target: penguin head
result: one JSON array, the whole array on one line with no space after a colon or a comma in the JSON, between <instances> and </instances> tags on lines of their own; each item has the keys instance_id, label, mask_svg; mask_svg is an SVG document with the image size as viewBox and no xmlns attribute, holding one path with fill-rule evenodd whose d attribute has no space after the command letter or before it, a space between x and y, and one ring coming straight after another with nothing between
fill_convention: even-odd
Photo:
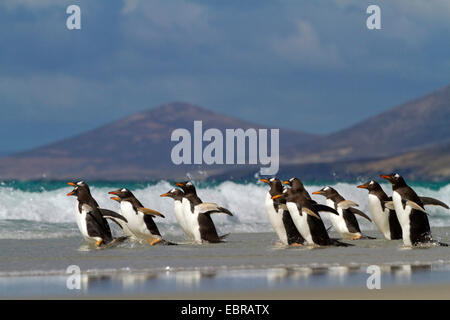
<instances>
[{"instance_id":1,"label":"penguin head","mask_svg":"<svg viewBox=\"0 0 450 320\"><path fill-rule=\"evenodd\" d=\"M312 193L314 195L321 195L327 198L328 199L333 197L337 195L338 194L336 190L334 188L327 186L317 191Z\"/></svg>"},{"instance_id":2,"label":"penguin head","mask_svg":"<svg viewBox=\"0 0 450 320\"><path fill-rule=\"evenodd\" d=\"M185 194L193 193L196 194L196 190L195 187L192 182L188 181L184 181L182 182L175 182L174 184L182 189Z\"/></svg>"},{"instance_id":3,"label":"penguin head","mask_svg":"<svg viewBox=\"0 0 450 320\"><path fill-rule=\"evenodd\" d=\"M379 176L389 181L393 186L394 187L402 186L406 185L406 183L402 176L400 174L396 173L393 173L389 174L383 174Z\"/></svg>"},{"instance_id":4,"label":"penguin head","mask_svg":"<svg viewBox=\"0 0 450 320\"><path fill-rule=\"evenodd\" d=\"M281 181L281 180L276 177L271 177L273 178L265 179L260 179L260 181L267 183L270 187L270 192L272 196L282 193L283 189L283 187Z\"/></svg>"},{"instance_id":5,"label":"penguin head","mask_svg":"<svg viewBox=\"0 0 450 320\"><path fill-rule=\"evenodd\" d=\"M294 177L287 180L283 181L284 184L288 185L292 188L296 190L304 190L304 186L302 182L299 178Z\"/></svg>"},{"instance_id":6,"label":"penguin head","mask_svg":"<svg viewBox=\"0 0 450 320\"><path fill-rule=\"evenodd\" d=\"M175 200L180 200L183 198L184 194L185 193L181 190L176 188L174 188L172 189L166 193L160 195L160 197L169 197L174 199Z\"/></svg>"},{"instance_id":7,"label":"penguin head","mask_svg":"<svg viewBox=\"0 0 450 320\"><path fill-rule=\"evenodd\" d=\"M72 191L67 194L67 196L73 196L77 197L78 201L81 202L85 203L89 203L92 198L88 189L84 188L86 187L76 185Z\"/></svg>"},{"instance_id":8,"label":"penguin head","mask_svg":"<svg viewBox=\"0 0 450 320\"><path fill-rule=\"evenodd\" d=\"M276 185L277 184L281 184L281 180L275 177L274 177L267 179L263 178L259 180L263 182L264 182L270 186Z\"/></svg>"},{"instance_id":9,"label":"penguin head","mask_svg":"<svg viewBox=\"0 0 450 320\"><path fill-rule=\"evenodd\" d=\"M108 194L111 194L116 196L118 197L111 197L112 200L115 200L119 202L127 198L134 197L131 191L125 188L124 188L108 192Z\"/></svg>"},{"instance_id":10,"label":"penguin head","mask_svg":"<svg viewBox=\"0 0 450 320\"><path fill-rule=\"evenodd\" d=\"M363 184L357 186L357 188L361 188L366 189L370 192L375 191L377 191L381 189L381 187L376 181L372 180L369 181Z\"/></svg>"},{"instance_id":11,"label":"penguin head","mask_svg":"<svg viewBox=\"0 0 450 320\"><path fill-rule=\"evenodd\" d=\"M67 184L72 186L74 187L78 187L84 189L90 194L90 189L88 185L85 181L81 180L77 182L68 182Z\"/></svg>"}]
</instances>

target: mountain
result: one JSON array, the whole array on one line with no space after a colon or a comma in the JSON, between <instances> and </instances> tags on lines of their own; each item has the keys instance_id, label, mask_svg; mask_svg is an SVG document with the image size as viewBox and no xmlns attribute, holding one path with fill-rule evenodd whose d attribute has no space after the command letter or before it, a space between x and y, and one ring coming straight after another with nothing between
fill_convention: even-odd
<instances>
[{"instance_id":1,"label":"mountain","mask_svg":"<svg viewBox=\"0 0 450 320\"><path fill-rule=\"evenodd\" d=\"M294 163L331 162L346 160L380 158L398 155L406 152L450 142L450 85L425 96L403 104L345 129L319 138L313 143L298 149Z\"/></svg>"},{"instance_id":2,"label":"mountain","mask_svg":"<svg viewBox=\"0 0 450 320\"><path fill-rule=\"evenodd\" d=\"M176 142L170 141L172 131L178 128L185 128L192 131L194 120L203 120L203 131L209 128L217 128L223 131L227 128L258 129L264 127L210 111L191 104L176 102L161 106L157 108L132 115L123 119L85 133L42 147L8 157L0 158L0 179L71 179L75 178L115 180L141 180L165 178L183 178L189 171L194 175L200 170L199 166L189 165L176 166L171 163L171 151ZM280 150L290 150L293 145L305 143L316 138L315 135L288 130L280 129ZM213 173L218 173L236 166L227 165L223 166L207 167ZM254 172L259 170L253 165Z\"/></svg>"},{"instance_id":3,"label":"mountain","mask_svg":"<svg viewBox=\"0 0 450 320\"><path fill-rule=\"evenodd\" d=\"M203 132L209 128L216 128L224 132L226 128L259 129L265 127L213 112L191 104L176 102L136 114L88 132L36 149L6 157L0 158L0 179L84 179L123 180L183 179L189 176L196 179L215 178L252 178L260 168L254 165L218 165L214 166L184 165L177 166L172 163L170 155L176 142L170 141L172 131L178 128L185 128L192 132L194 120L203 120ZM425 96L403 104L340 131L324 136L309 134L292 130L280 129L280 176L294 175L307 179L347 179L373 177L382 172L398 171L409 179L420 180L450 180L450 85Z\"/></svg>"}]
</instances>

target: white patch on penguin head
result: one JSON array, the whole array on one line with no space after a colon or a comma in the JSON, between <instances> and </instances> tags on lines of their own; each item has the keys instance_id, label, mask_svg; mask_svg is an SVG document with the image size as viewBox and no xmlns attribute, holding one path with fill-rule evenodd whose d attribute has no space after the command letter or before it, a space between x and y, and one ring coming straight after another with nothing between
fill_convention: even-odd
<instances>
[{"instance_id":1,"label":"white patch on penguin head","mask_svg":"<svg viewBox=\"0 0 450 320\"><path fill-rule=\"evenodd\" d=\"M86 184L85 183L84 181L80 181L76 183L78 186L82 186Z\"/></svg>"},{"instance_id":2,"label":"white patch on penguin head","mask_svg":"<svg viewBox=\"0 0 450 320\"><path fill-rule=\"evenodd\" d=\"M372 182L371 180L369 184L371 185L375 184L374 183L373 179Z\"/></svg>"},{"instance_id":3,"label":"white patch on penguin head","mask_svg":"<svg viewBox=\"0 0 450 320\"><path fill-rule=\"evenodd\" d=\"M126 192L128 190L124 188L123 189L122 187L121 192Z\"/></svg>"},{"instance_id":4,"label":"white patch on penguin head","mask_svg":"<svg viewBox=\"0 0 450 320\"><path fill-rule=\"evenodd\" d=\"M275 179L276 178L270 178L269 181L273 182Z\"/></svg>"},{"instance_id":5,"label":"white patch on penguin head","mask_svg":"<svg viewBox=\"0 0 450 320\"><path fill-rule=\"evenodd\" d=\"M394 176L397 178L401 177L400 176L397 172Z\"/></svg>"},{"instance_id":6,"label":"white patch on penguin head","mask_svg":"<svg viewBox=\"0 0 450 320\"><path fill-rule=\"evenodd\" d=\"M177 189L175 188L174 188L170 190L169 193L175 193Z\"/></svg>"},{"instance_id":7,"label":"white patch on penguin head","mask_svg":"<svg viewBox=\"0 0 450 320\"><path fill-rule=\"evenodd\" d=\"M330 190L330 186L329 188L328 186L323 189L325 191L326 191Z\"/></svg>"},{"instance_id":8,"label":"white patch on penguin head","mask_svg":"<svg viewBox=\"0 0 450 320\"><path fill-rule=\"evenodd\" d=\"M295 178L290 178L289 180L291 183L294 179Z\"/></svg>"},{"instance_id":9,"label":"white patch on penguin head","mask_svg":"<svg viewBox=\"0 0 450 320\"><path fill-rule=\"evenodd\" d=\"M187 186L191 186L193 184L191 182L187 182L186 185Z\"/></svg>"}]
</instances>

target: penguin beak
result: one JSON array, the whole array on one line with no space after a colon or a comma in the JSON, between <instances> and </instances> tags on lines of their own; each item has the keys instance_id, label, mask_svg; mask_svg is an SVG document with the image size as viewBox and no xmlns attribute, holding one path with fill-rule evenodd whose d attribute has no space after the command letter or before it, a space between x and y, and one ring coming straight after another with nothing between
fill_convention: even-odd
<instances>
[{"instance_id":1,"label":"penguin beak","mask_svg":"<svg viewBox=\"0 0 450 320\"><path fill-rule=\"evenodd\" d=\"M120 198L116 197L110 197L110 199L120 202Z\"/></svg>"},{"instance_id":2,"label":"penguin beak","mask_svg":"<svg viewBox=\"0 0 450 320\"><path fill-rule=\"evenodd\" d=\"M276 195L272 197L272 199L276 199L282 197L281 193L280 195Z\"/></svg>"},{"instance_id":3,"label":"penguin beak","mask_svg":"<svg viewBox=\"0 0 450 320\"><path fill-rule=\"evenodd\" d=\"M362 184L364 185L358 185L357 188L361 188L368 189L368 185L366 184Z\"/></svg>"},{"instance_id":4,"label":"penguin beak","mask_svg":"<svg viewBox=\"0 0 450 320\"><path fill-rule=\"evenodd\" d=\"M108 194L110 194L117 195L117 191L112 191L108 192Z\"/></svg>"},{"instance_id":5,"label":"penguin beak","mask_svg":"<svg viewBox=\"0 0 450 320\"><path fill-rule=\"evenodd\" d=\"M170 195L167 193L163 194L161 194L160 197L166 197Z\"/></svg>"},{"instance_id":6,"label":"penguin beak","mask_svg":"<svg viewBox=\"0 0 450 320\"><path fill-rule=\"evenodd\" d=\"M319 195L324 194L324 191L320 190L315 192L311 193L314 195Z\"/></svg>"},{"instance_id":7,"label":"penguin beak","mask_svg":"<svg viewBox=\"0 0 450 320\"><path fill-rule=\"evenodd\" d=\"M264 182L268 184L269 184L269 181L266 179L263 178L259 180L263 182Z\"/></svg>"},{"instance_id":8,"label":"penguin beak","mask_svg":"<svg viewBox=\"0 0 450 320\"><path fill-rule=\"evenodd\" d=\"M175 182L174 184L177 186L182 187L185 185L183 183Z\"/></svg>"},{"instance_id":9,"label":"penguin beak","mask_svg":"<svg viewBox=\"0 0 450 320\"><path fill-rule=\"evenodd\" d=\"M77 185L73 182L68 182L67 184L72 186L76 186Z\"/></svg>"},{"instance_id":10,"label":"penguin beak","mask_svg":"<svg viewBox=\"0 0 450 320\"><path fill-rule=\"evenodd\" d=\"M67 196L71 196L75 194L73 190L72 192L68 193Z\"/></svg>"},{"instance_id":11,"label":"penguin beak","mask_svg":"<svg viewBox=\"0 0 450 320\"><path fill-rule=\"evenodd\" d=\"M379 176L389 181L393 180L391 179L393 178L389 175L383 175L383 174Z\"/></svg>"},{"instance_id":12,"label":"penguin beak","mask_svg":"<svg viewBox=\"0 0 450 320\"><path fill-rule=\"evenodd\" d=\"M283 184L290 184L290 182L288 181L283 181Z\"/></svg>"}]
</instances>

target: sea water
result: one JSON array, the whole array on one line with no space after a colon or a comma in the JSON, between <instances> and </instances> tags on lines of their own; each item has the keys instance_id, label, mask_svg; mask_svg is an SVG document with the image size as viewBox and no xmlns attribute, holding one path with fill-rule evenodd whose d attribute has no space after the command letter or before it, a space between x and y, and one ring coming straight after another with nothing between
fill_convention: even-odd
<instances>
[{"instance_id":1,"label":"sea water","mask_svg":"<svg viewBox=\"0 0 450 320\"><path fill-rule=\"evenodd\" d=\"M74 295L143 294L179 292L197 290L261 290L269 288L280 288L320 286L366 286L366 268L371 265L378 265L383 273L383 281L393 285L399 282L449 282L450 249L446 247L416 248L404 248L401 241L385 241L372 223L358 218L363 232L378 239L351 241L356 246L345 248L289 248L278 245L276 236L268 222L264 208L264 201L267 185L263 183L223 181L196 183L199 197L204 201L215 202L229 209L234 217L214 213L212 217L220 234L230 233L226 243L195 245L186 242L182 231L176 222L173 210L173 200L159 197L173 187L166 181L150 182L90 182L92 194L102 207L118 211L118 204L109 198L108 191L128 187L145 206L162 212L167 218L155 220L164 238L181 244L177 246L150 246L127 241L113 248L97 249L84 244L75 222L75 199L66 195L72 188L64 182L3 182L0 186L0 297L31 296ZM334 186L345 198L358 202L361 210L367 212L367 191L356 188L357 183L339 182L306 183L307 190L313 192L326 185ZM443 242L450 242L450 211L437 207L428 207L430 221L434 238ZM433 197L450 204L450 183L420 183L413 186L419 195ZM70 291L66 289L67 269L71 265L79 266L82 274L83 291ZM326 226L331 226L326 213L322 213ZM114 235L121 235L121 230L112 225ZM318 201L324 204L324 198L313 196ZM390 186L382 185L389 194ZM331 229L331 236L339 236Z\"/></svg>"}]
</instances>

